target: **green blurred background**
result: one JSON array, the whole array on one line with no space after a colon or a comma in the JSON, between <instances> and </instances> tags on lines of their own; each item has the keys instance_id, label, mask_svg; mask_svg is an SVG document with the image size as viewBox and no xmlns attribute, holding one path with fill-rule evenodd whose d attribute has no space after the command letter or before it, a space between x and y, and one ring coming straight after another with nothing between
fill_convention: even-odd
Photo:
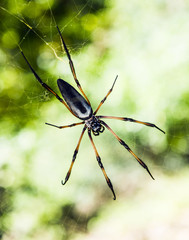
<instances>
[{"instance_id":1,"label":"green blurred background","mask_svg":"<svg viewBox=\"0 0 189 240\"><path fill-rule=\"evenodd\" d=\"M22 240L38 239L55 240L78 240L82 239L93 240L99 239L149 240L154 239L172 240L189 239L189 197L188 184L189 170L188 166L189 158L188 144L189 140L189 16L189 1L185 0L108 0L104 1L96 0L38 0L34 1L18 0L1 0L0 5L0 158L0 239L7 240L17 239ZM19 44L32 65L42 79L58 92L56 81L60 77L75 86L65 53L61 49L59 36L56 27L56 22L60 28L73 59L78 77L82 86L95 109L110 88L116 75L119 75L114 90L100 110L98 114L129 117L154 123L166 131L166 135L155 129L136 124L112 120L106 121L114 130L149 167L156 180L152 181L146 172L109 132L105 132L94 140L108 175L113 183L117 198L116 202L112 200L112 194L107 185L97 162L87 135L85 133L70 179L64 187L60 183L65 177L81 132L82 126L61 130L47 126L45 122L63 126L78 121L59 102L39 85L21 56L18 46ZM56 59L55 52L62 60Z\"/></svg>"}]
</instances>

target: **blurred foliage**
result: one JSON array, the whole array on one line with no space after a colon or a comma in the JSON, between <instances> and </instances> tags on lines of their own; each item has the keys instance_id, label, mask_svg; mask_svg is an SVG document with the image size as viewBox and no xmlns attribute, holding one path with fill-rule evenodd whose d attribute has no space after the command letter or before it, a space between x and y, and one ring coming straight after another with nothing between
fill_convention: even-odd
<instances>
[{"instance_id":1,"label":"blurred foliage","mask_svg":"<svg viewBox=\"0 0 189 240\"><path fill-rule=\"evenodd\" d=\"M58 48L61 51L59 38L53 17L55 17L58 24L63 30L65 27L64 36L66 41L76 45L81 44L85 41L89 41L89 37L93 29L92 27L86 29L86 23L88 20L93 22L95 29L95 14L104 7L103 1L88 1L87 3L84 1L77 1L77 4L73 2L71 5L69 1L14 1L1 1L1 7L0 16L3 21L0 22L1 36L1 57L0 61L1 71L1 79L4 79L1 83L1 99L0 114L3 122L8 126L13 126L8 130L18 131L24 125L28 123L28 118L24 117L20 118L20 116L28 116L28 107L24 105L31 100L30 110L31 118L32 120L37 117L35 110L37 105L33 102L43 102L45 97L45 96L38 97L42 91L36 83L35 87L32 81L27 81L28 77L28 72L24 72L26 66L19 52L18 43L24 49L24 53L29 57L35 70L40 73L38 65L36 61L37 57L42 61L41 65L47 65L46 70L49 68L50 61L54 58L53 52L49 53L46 53L49 44L54 49ZM47 78L51 73L53 67L51 63L51 69L44 78ZM39 41L39 37L35 34L39 34L40 38L44 40ZM67 28L68 23L73 27ZM29 29L33 27L33 31Z\"/></svg>"},{"instance_id":2,"label":"blurred foliage","mask_svg":"<svg viewBox=\"0 0 189 240\"><path fill-rule=\"evenodd\" d=\"M156 0L152 1L142 0L127 1L121 0L85 0L29 0L0 0L0 124L0 239L6 240L13 239L53 239L133 239L137 240L152 239L188 239L189 220L187 183L189 154L189 87L188 83L189 69L189 47L188 43L189 37L189 3L185 0ZM130 117L144 121L152 122L167 132L165 136L157 130L136 124L106 120L117 134L126 141L133 151L149 165L153 174L159 181L151 183L146 173L133 161L133 157L106 131L94 140L108 175L112 180L118 199L114 202L101 172L96 162L94 153L87 136L84 136L69 182L63 187L59 181L65 176L81 131L80 126L59 131L43 124L47 122L59 125L65 125L77 121L58 101L40 86L33 76L20 53L19 45L39 76L57 92L56 79L62 78L75 86L66 56L62 50L56 24L59 26L72 56L78 77L86 93L95 109L110 88L115 76L119 75L114 90L98 114Z\"/></svg>"}]
</instances>

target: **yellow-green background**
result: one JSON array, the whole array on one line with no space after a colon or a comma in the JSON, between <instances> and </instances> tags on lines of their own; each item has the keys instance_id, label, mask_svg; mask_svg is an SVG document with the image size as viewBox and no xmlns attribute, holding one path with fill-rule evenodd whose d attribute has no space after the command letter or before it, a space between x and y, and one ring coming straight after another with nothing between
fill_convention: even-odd
<instances>
[{"instance_id":1,"label":"yellow-green background","mask_svg":"<svg viewBox=\"0 0 189 240\"><path fill-rule=\"evenodd\" d=\"M28 240L33 239L58 240L81 239L94 240L99 239L118 240L186 240L189 235L189 171L188 167L189 157L188 143L189 135L189 1L185 0L108 0L104 1L96 0L85 1L81 0L44 1L4 0L0 2L0 172L0 240ZM86 133L83 140L70 179L64 187L60 183L67 173L81 130L81 126L69 129L60 130L43 124L47 122L58 125L64 125L79 121L52 96L42 88L31 73L23 59L18 48L19 44L32 65L42 79L58 92L55 79L62 78L75 86L65 53L61 51L60 40L56 29L55 20L61 30L74 62L78 78L82 86L95 109L110 88L117 73L118 77L114 90L100 110L99 114L130 117L140 120L154 123L167 132L165 135L155 129L133 123L110 120L106 121L114 130L149 167L156 180L152 181L146 172L107 130L94 140L108 175L113 183L117 198L116 202L112 200L112 195L97 163L92 147ZM54 50L63 61L59 61L55 56Z\"/></svg>"}]
</instances>

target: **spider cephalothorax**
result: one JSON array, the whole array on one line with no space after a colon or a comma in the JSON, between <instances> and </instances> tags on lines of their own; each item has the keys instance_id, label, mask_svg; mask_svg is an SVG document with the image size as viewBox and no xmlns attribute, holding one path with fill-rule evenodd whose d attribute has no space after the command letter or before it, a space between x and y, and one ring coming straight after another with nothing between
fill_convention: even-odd
<instances>
[{"instance_id":1,"label":"spider cephalothorax","mask_svg":"<svg viewBox=\"0 0 189 240\"><path fill-rule=\"evenodd\" d=\"M50 92L76 117L82 120L82 122L72 124L63 126L57 126L52 124L46 123L47 124L56 127L60 129L69 127L73 127L79 125L84 124L83 129L73 155L71 164L64 181L62 181L63 186L67 182L70 176L72 169L74 163L79 149L80 143L87 128L88 130L88 135L96 156L97 161L103 173L107 183L113 194L115 201L116 197L114 191L113 186L108 176L107 175L93 140L92 138L91 131L92 131L94 135L98 135L103 132L105 128L109 130L124 148L131 153L136 160L140 163L143 168L145 168L152 178L154 179L149 170L146 164L139 158L136 155L124 141L118 137L116 133L103 121L99 119L115 119L117 120L133 122L156 128L164 133L166 133L155 125L151 123L139 121L131 118L120 117L108 116L96 116L96 114L109 95L112 91L117 78L117 75L111 88L103 99L98 106L94 113L93 111L90 102L83 90L76 76L76 74L72 60L64 40L57 25L58 32L60 36L62 44L69 60L70 67L75 81L81 93L81 94L73 87L68 83L62 79L58 79L57 82L58 86L63 98L62 98L55 92L45 83L41 79L37 74L28 61L21 49L21 53L35 77L44 88Z\"/></svg>"},{"instance_id":2,"label":"spider cephalothorax","mask_svg":"<svg viewBox=\"0 0 189 240\"><path fill-rule=\"evenodd\" d=\"M105 129L103 125L102 126L102 121L100 121L97 117L93 115L90 119L86 120L85 123L87 125L88 129L92 130L93 134L96 136L103 132Z\"/></svg>"}]
</instances>

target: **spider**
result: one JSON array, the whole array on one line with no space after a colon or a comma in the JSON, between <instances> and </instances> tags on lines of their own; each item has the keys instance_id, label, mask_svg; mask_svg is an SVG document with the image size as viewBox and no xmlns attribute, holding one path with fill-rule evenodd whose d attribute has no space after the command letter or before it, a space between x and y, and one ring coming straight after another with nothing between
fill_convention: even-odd
<instances>
[{"instance_id":1,"label":"spider","mask_svg":"<svg viewBox=\"0 0 189 240\"><path fill-rule=\"evenodd\" d=\"M100 167L108 185L111 190L113 195L113 199L116 200L116 195L112 184L105 170L98 152L92 137L91 132L96 136L104 132L105 128L109 130L124 148L129 151L142 167L148 172L152 179L154 179L146 164L133 152L130 148L102 119L113 119L117 120L133 122L156 128L157 129L164 133L166 133L154 124L147 122L139 121L131 118L110 116L96 115L100 108L109 96L113 89L118 76L117 75L115 79L111 88L106 95L102 100L94 112L92 108L89 100L83 90L77 78L73 62L67 47L65 43L60 30L58 26L56 26L60 37L61 43L63 46L69 61L70 68L74 79L81 93L81 94L73 87L65 81L61 79L57 79L57 84L63 98L60 97L51 87L44 83L32 67L21 49L20 48L21 53L30 69L39 83L47 90L53 94L74 116L78 118L83 121L77 123L73 123L69 125L59 126L54 125L49 123L44 123L46 124L60 129L72 127L84 124L84 126L80 136L72 158L71 164L64 181L60 182L64 185L68 180L70 176L80 145L81 141L86 130L88 131L88 135L96 156L96 159Z\"/></svg>"}]
</instances>

